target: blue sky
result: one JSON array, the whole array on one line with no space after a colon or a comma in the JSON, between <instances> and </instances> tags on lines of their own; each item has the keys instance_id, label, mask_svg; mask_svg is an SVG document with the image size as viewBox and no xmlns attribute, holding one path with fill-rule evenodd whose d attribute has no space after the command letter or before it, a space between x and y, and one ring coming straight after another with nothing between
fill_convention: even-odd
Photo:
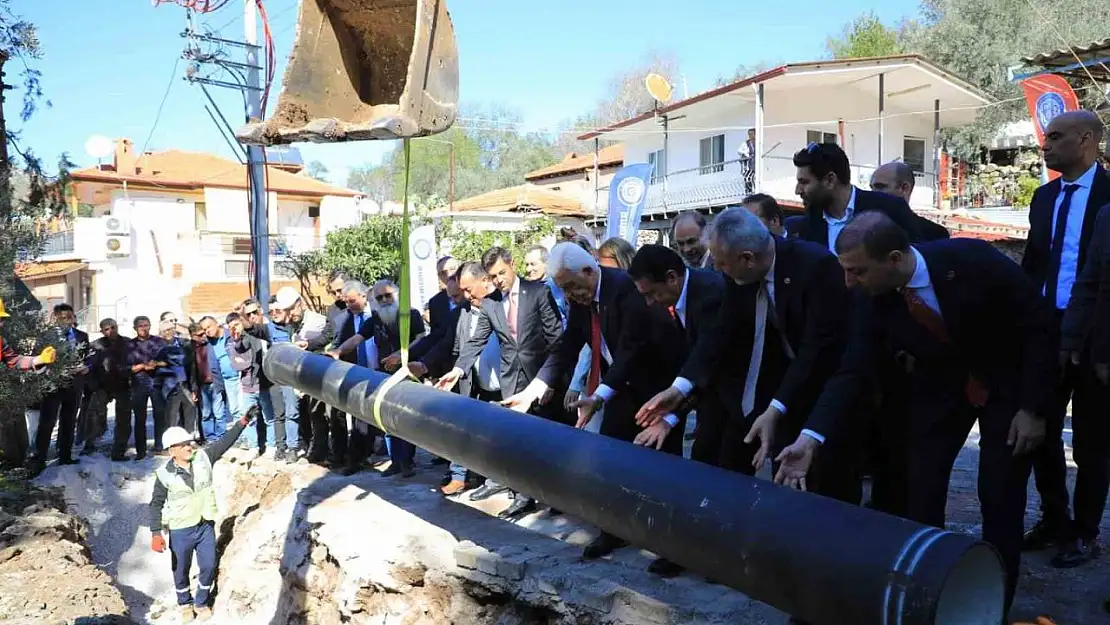
<instances>
[{"instance_id":1,"label":"blue sky","mask_svg":"<svg viewBox=\"0 0 1110 625\"><path fill-rule=\"evenodd\" d=\"M560 121L590 109L603 92L608 78L653 50L676 55L681 65L690 94L709 88L720 74L729 74L738 64L819 59L827 36L839 32L845 23L875 4L861 0L795 0L786 4L761 0L603 1L455 0L449 5L459 44L462 101L505 104L521 113L528 129L555 127ZM94 164L83 146L93 134L131 138L140 149L150 135L148 150L172 148L209 151L231 158L231 152L204 110L205 97L198 88L183 81L184 60L170 76L182 48L185 11L172 3L153 8L150 0L41 0L15 3L17 10L38 26L45 57L35 65L43 72L42 85L54 107L41 109L29 123L10 122L48 163L64 150L80 165ZM390 143L368 142L358 144L302 146L306 161L319 160L327 166L334 182L343 183L348 167L378 162ZM295 31L297 0L265 0L280 60L276 78L280 80ZM199 19L231 40L243 38L242 1L234 0L224 9ZM242 118L242 104L237 93L209 88L234 126ZM888 0L877 13L890 24L916 11L916 0ZM156 115L168 85L170 91L156 125ZM14 103L8 109L10 118L18 111Z\"/></svg>"}]
</instances>

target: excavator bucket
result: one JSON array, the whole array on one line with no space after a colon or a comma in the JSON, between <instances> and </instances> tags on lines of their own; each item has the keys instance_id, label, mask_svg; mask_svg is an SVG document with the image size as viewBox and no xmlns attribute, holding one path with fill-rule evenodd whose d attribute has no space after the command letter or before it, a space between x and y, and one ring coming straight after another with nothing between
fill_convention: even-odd
<instances>
[{"instance_id":1,"label":"excavator bucket","mask_svg":"<svg viewBox=\"0 0 1110 625\"><path fill-rule=\"evenodd\" d=\"M458 58L454 31L444 0L301 0L296 38L287 68L277 108L269 120L244 126L235 133L243 143L267 145L306 142L324 143L381 139L388 140L429 135L447 130L455 120L458 100Z\"/></svg>"}]
</instances>

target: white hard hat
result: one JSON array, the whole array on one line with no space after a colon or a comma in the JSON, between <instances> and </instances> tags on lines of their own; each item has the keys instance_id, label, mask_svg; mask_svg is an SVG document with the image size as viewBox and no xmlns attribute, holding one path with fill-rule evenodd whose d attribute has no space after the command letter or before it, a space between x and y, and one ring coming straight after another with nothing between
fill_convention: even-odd
<instances>
[{"instance_id":1,"label":"white hard hat","mask_svg":"<svg viewBox=\"0 0 1110 625\"><path fill-rule=\"evenodd\" d=\"M286 286L279 289L276 295L273 307L280 310L287 310L293 307L301 297L298 291L291 287Z\"/></svg>"},{"instance_id":2,"label":"white hard hat","mask_svg":"<svg viewBox=\"0 0 1110 625\"><path fill-rule=\"evenodd\" d=\"M164 449L183 443L193 441L194 437L184 429L180 427L175 426L167 429L162 436L162 445Z\"/></svg>"}]
</instances>

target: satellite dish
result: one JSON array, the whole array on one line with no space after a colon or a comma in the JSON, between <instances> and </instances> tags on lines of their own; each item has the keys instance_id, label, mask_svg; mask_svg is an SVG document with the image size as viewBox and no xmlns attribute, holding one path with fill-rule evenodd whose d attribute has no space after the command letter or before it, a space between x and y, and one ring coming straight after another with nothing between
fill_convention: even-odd
<instances>
[{"instance_id":1,"label":"satellite dish","mask_svg":"<svg viewBox=\"0 0 1110 625\"><path fill-rule=\"evenodd\" d=\"M90 156L98 160L102 159L112 154L115 148L114 142L110 139L101 135L93 135L86 141L85 146L86 153Z\"/></svg>"},{"instance_id":2,"label":"satellite dish","mask_svg":"<svg viewBox=\"0 0 1110 625\"><path fill-rule=\"evenodd\" d=\"M670 83L661 75L655 73L651 73L646 76L645 81L646 88L649 94L660 104L664 104L670 100L673 89Z\"/></svg>"}]
</instances>

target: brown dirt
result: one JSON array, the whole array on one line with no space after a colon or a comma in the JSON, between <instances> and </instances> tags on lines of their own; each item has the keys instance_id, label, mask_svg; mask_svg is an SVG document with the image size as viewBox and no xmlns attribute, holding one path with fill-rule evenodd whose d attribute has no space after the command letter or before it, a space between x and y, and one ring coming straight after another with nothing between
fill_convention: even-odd
<instances>
[{"instance_id":1,"label":"brown dirt","mask_svg":"<svg viewBox=\"0 0 1110 625\"><path fill-rule=\"evenodd\" d=\"M65 513L64 501L59 490L32 489L14 494L6 493L0 505L0 622L27 623L80 623L84 625L133 625L121 594L107 574L91 563L90 553L85 544L88 528L83 520Z\"/></svg>"}]
</instances>

